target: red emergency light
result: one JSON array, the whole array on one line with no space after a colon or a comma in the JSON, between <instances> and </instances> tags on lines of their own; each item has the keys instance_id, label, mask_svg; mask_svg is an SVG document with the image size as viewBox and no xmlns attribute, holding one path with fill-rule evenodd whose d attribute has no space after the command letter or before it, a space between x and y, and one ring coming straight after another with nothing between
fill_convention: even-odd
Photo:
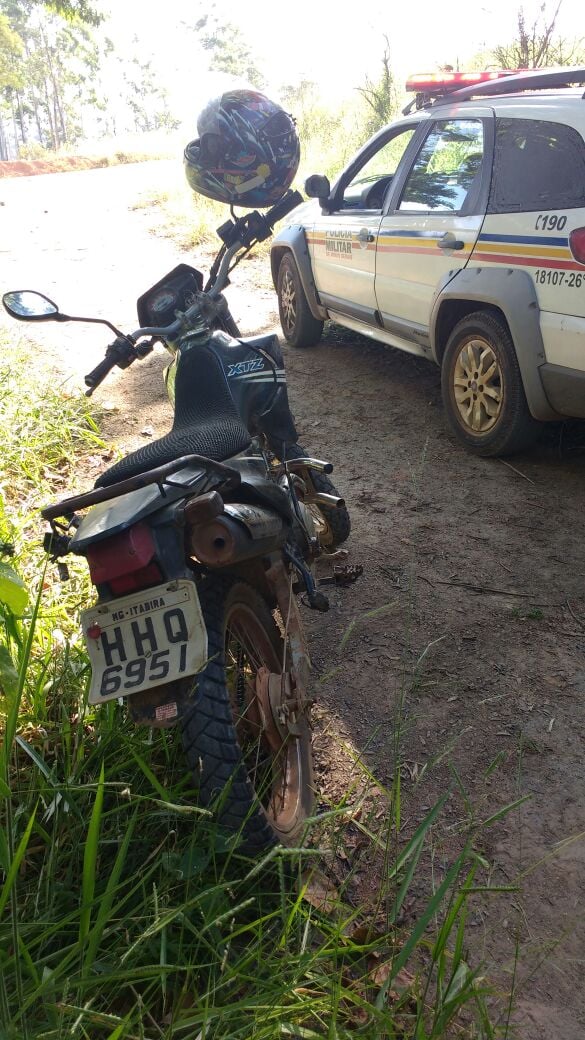
<instances>
[{"instance_id":1,"label":"red emergency light","mask_svg":"<svg viewBox=\"0 0 585 1040\"><path fill-rule=\"evenodd\" d=\"M520 70L500 70L477 72L445 72L418 74L410 76L406 84L406 91L438 97L442 95L461 88L501 79L512 76L533 72L536 70L522 69Z\"/></svg>"}]
</instances>

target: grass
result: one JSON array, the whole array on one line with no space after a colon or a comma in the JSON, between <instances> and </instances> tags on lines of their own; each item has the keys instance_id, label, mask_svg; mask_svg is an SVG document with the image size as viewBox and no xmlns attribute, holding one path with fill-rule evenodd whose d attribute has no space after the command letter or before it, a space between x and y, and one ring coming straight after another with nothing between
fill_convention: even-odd
<instances>
[{"instance_id":1,"label":"grass","mask_svg":"<svg viewBox=\"0 0 585 1040\"><path fill-rule=\"evenodd\" d=\"M305 850L274 850L258 863L239 854L236 840L218 830L214 814L200 809L185 772L174 732L134 729L115 701L97 709L86 703L88 664L77 635L76 610L92 596L82 572L68 584L55 583L52 567L45 573L37 546L37 508L54 494L70 490L73 475L100 446L99 430L85 399L32 380L15 352L11 373L1 381L0 434L5 450L0 477L5 498L0 537L16 543L15 567L24 575L32 597L18 618L4 604L0 617L0 641L10 650L15 670L0 699L4 724L0 771L0 1033L4 1040L97 1040L206 1040L363 1037L372 1040L496 1037L486 1009L485 983L465 955L466 916L475 899L495 894L483 878L487 867L477 849L482 828L495 822L469 811L465 824L453 837L445 870L424 889L422 864L432 856L446 798L431 807L419 821L410 821L401 784L401 720L395 726L393 782L388 789L378 784L355 752L353 781L343 797L322 806L310 826ZM378 879L367 902L359 898L358 878L366 872ZM414 898L417 913L405 918L404 909Z\"/></svg>"},{"instance_id":2,"label":"grass","mask_svg":"<svg viewBox=\"0 0 585 1040\"><path fill-rule=\"evenodd\" d=\"M156 190L142 193L133 209L152 210L154 218L150 230L155 234L170 238L184 251L203 246L213 246L218 249L219 243L215 229L229 218L229 212L225 205L196 194L186 185L167 191Z\"/></svg>"}]
</instances>

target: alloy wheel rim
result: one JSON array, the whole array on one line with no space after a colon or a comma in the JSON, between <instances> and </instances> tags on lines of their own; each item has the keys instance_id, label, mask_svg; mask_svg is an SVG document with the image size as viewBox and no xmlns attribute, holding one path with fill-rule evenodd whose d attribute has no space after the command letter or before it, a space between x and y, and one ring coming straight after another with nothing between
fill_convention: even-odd
<instances>
[{"instance_id":1,"label":"alloy wheel rim","mask_svg":"<svg viewBox=\"0 0 585 1040\"><path fill-rule=\"evenodd\" d=\"M499 419L503 405L505 388L503 372L495 352L487 341L474 336L465 342L456 359L453 380L453 393L460 420L466 428L476 434L484 434L493 429Z\"/></svg>"},{"instance_id":2,"label":"alloy wheel rim","mask_svg":"<svg viewBox=\"0 0 585 1040\"><path fill-rule=\"evenodd\" d=\"M283 315L288 331L293 330L296 319L296 305L295 290L293 281L289 271L285 271L281 289L281 302Z\"/></svg>"}]
</instances>

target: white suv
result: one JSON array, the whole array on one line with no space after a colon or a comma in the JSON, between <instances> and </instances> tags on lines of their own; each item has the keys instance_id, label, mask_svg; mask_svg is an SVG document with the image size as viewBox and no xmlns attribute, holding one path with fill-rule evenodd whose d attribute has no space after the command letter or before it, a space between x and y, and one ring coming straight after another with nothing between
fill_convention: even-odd
<instances>
[{"instance_id":1,"label":"white suv","mask_svg":"<svg viewBox=\"0 0 585 1040\"><path fill-rule=\"evenodd\" d=\"M357 154L331 188L326 176L309 177L305 191L316 199L294 210L272 244L271 261L284 337L294 347L316 344L326 318L399 349L435 360L441 366L444 405L452 427L469 450L484 456L512 453L528 445L544 421L585 415L585 68L509 75L498 80L491 74L442 78L424 77L411 82L418 95L405 116L375 135Z\"/></svg>"}]
</instances>

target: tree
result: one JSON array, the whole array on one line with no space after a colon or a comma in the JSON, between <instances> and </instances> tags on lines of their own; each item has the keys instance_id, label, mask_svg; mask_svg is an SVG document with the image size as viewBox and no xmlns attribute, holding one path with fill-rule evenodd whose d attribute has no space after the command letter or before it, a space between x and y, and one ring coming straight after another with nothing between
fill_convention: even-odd
<instances>
[{"instance_id":1,"label":"tree","mask_svg":"<svg viewBox=\"0 0 585 1040\"><path fill-rule=\"evenodd\" d=\"M382 72L378 80L373 81L366 77L365 85L357 89L364 98L368 105L370 110L367 126L368 133L372 134L390 122L395 115L398 105L397 94L393 75L390 65L390 46L388 36L384 34L384 52L381 60L382 66Z\"/></svg>"},{"instance_id":2,"label":"tree","mask_svg":"<svg viewBox=\"0 0 585 1040\"><path fill-rule=\"evenodd\" d=\"M220 20L216 14L213 12L204 16L195 23L194 30L198 34L201 47L210 53L209 69L245 79L260 90L264 83L264 78L258 67L258 62L240 29L231 23Z\"/></svg>"},{"instance_id":3,"label":"tree","mask_svg":"<svg viewBox=\"0 0 585 1040\"><path fill-rule=\"evenodd\" d=\"M0 93L0 100L4 114L11 120L15 154L19 154L20 146L28 143L29 137L43 146L54 149L75 141L83 131L82 114L89 107L98 104L94 87L101 57L100 50L89 26L75 17L69 21L49 11L48 5L38 3L34 0L0 0L0 11L21 45L11 64L11 79Z\"/></svg>"},{"instance_id":4,"label":"tree","mask_svg":"<svg viewBox=\"0 0 585 1040\"><path fill-rule=\"evenodd\" d=\"M172 115L169 108L167 92L163 87L159 86L155 68L150 60L136 57L126 64L123 73L123 78L128 90L125 100L133 116L135 132L142 132L161 129L176 130L180 124Z\"/></svg>"},{"instance_id":5,"label":"tree","mask_svg":"<svg viewBox=\"0 0 585 1040\"><path fill-rule=\"evenodd\" d=\"M19 86L20 80L17 63L23 51L23 43L19 35L12 29L6 16L0 12L0 89Z\"/></svg>"},{"instance_id":6,"label":"tree","mask_svg":"<svg viewBox=\"0 0 585 1040\"><path fill-rule=\"evenodd\" d=\"M49 10L58 14L69 21L76 19L89 25L98 26L104 20L104 16L98 13L87 0L31 0L35 5L44 6Z\"/></svg>"},{"instance_id":7,"label":"tree","mask_svg":"<svg viewBox=\"0 0 585 1040\"><path fill-rule=\"evenodd\" d=\"M556 0L554 8L549 8L544 0L532 24L527 24L524 10L521 6L517 12L517 35L512 42L495 47L492 53L496 65L503 69L523 69L556 66L569 66L580 63L585 56L585 50L582 39L567 40L554 34L563 0Z\"/></svg>"}]
</instances>

